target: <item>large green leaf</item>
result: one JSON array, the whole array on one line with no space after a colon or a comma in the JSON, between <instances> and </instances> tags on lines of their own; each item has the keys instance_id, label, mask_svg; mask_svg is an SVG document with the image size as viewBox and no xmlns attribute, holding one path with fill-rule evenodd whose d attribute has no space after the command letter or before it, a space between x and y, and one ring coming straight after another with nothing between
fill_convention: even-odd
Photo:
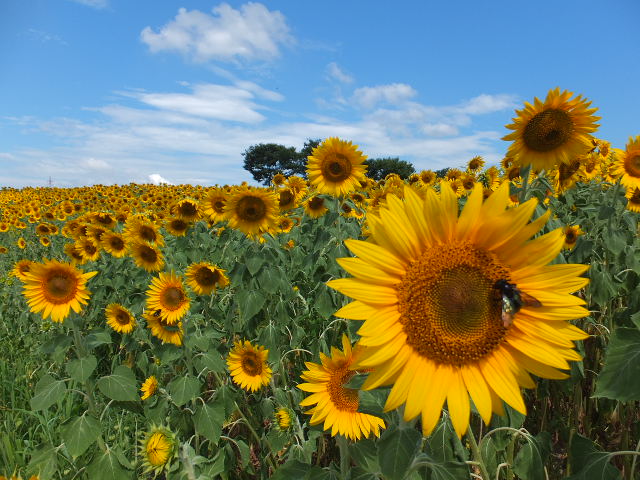
<instances>
[{"instance_id":1,"label":"large green leaf","mask_svg":"<svg viewBox=\"0 0 640 480\"><path fill-rule=\"evenodd\" d=\"M378 459L381 470L384 476L390 480L402 480L414 458L419 448L420 441L422 437L418 431L412 428L402 428L392 427L384 433L378 443Z\"/></svg>"},{"instance_id":2,"label":"large green leaf","mask_svg":"<svg viewBox=\"0 0 640 480\"><path fill-rule=\"evenodd\" d=\"M133 478L133 473L126 470L121 466L116 453L112 450L107 450L107 451L97 456L87 468L88 477L92 480L127 480Z\"/></svg>"},{"instance_id":3,"label":"large green leaf","mask_svg":"<svg viewBox=\"0 0 640 480\"><path fill-rule=\"evenodd\" d=\"M291 460L286 463L277 469L274 474L270 478L273 480L282 480L301 479L305 479L306 476L311 466L298 460Z\"/></svg>"},{"instance_id":4,"label":"large green leaf","mask_svg":"<svg viewBox=\"0 0 640 480\"><path fill-rule=\"evenodd\" d=\"M514 461L513 470L518 477L529 480L545 480L544 466L551 447L551 438L549 432L542 432L537 437L527 437L527 442L521 447L516 456Z\"/></svg>"},{"instance_id":5,"label":"large green leaf","mask_svg":"<svg viewBox=\"0 0 640 480\"><path fill-rule=\"evenodd\" d=\"M349 449L351 456L358 466L364 471L370 473L376 473L380 472L380 465L379 467L376 444L372 439L364 439L350 445L349 444Z\"/></svg>"},{"instance_id":6,"label":"large green leaf","mask_svg":"<svg viewBox=\"0 0 640 480\"><path fill-rule=\"evenodd\" d=\"M90 445L97 439L101 432L100 423L95 418L85 414L72 420L66 422L61 429L62 436L68 451L73 457L77 457L83 454Z\"/></svg>"},{"instance_id":7,"label":"large green leaf","mask_svg":"<svg viewBox=\"0 0 640 480\"><path fill-rule=\"evenodd\" d=\"M571 470L575 473L565 480L622 480L620 472L609 463L612 455L606 452L599 451L594 443L589 439L578 434L574 434L571 444L569 462L570 460Z\"/></svg>"},{"instance_id":8,"label":"large green leaf","mask_svg":"<svg viewBox=\"0 0 640 480\"><path fill-rule=\"evenodd\" d=\"M105 376L99 379L96 384L99 390L106 396L114 400L121 401L139 401L137 385L135 377L131 369L125 366L118 366L111 375Z\"/></svg>"},{"instance_id":9,"label":"large green leaf","mask_svg":"<svg viewBox=\"0 0 640 480\"><path fill-rule=\"evenodd\" d=\"M261 311L266 299L258 290L242 290L237 295L237 299L241 314L242 319L245 321L250 320L254 316Z\"/></svg>"},{"instance_id":10,"label":"large green leaf","mask_svg":"<svg viewBox=\"0 0 640 480\"><path fill-rule=\"evenodd\" d=\"M640 330L633 328L617 328L613 333L608 347L604 366L598 378L594 396L614 399L622 402L638 400L640 399L640 363Z\"/></svg>"},{"instance_id":11,"label":"large green leaf","mask_svg":"<svg viewBox=\"0 0 640 480\"><path fill-rule=\"evenodd\" d=\"M63 398L67 390L65 382L61 380L55 380L51 375L46 374L38 382L35 390L36 394L31 398L30 403L32 410L43 410L48 408L55 403Z\"/></svg>"},{"instance_id":12,"label":"large green leaf","mask_svg":"<svg viewBox=\"0 0 640 480\"><path fill-rule=\"evenodd\" d=\"M452 461L441 462L431 458L431 457L426 454L421 454L416 457L416 461L421 464L429 470L431 480L465 480L469 479L469 468L465 463Z\"/></svg>"},{"instance_id":13,"label":"large green leaf","mask_svg":"<svg viewBox=\"0 0 640 480\"><path fill-rule=\"evenodd\" d=\"M213 444L217 444L221 434L222 428L222 424L225 419L223 404L207 404L203 405L200 405L195 409L194 422L196 432L210 440Z\"/></svg>"},{"instance_id":14,"label":"large green leaf","mask_svg":"<svg viewBox=\"0 0 640 480\"><path fill-rule=\"evenodd\" d=\"M201 384L195 377L188 377L179 377L173 380L168 386L168 390L171 396L172 400L177 406L181 406L196 397L197 397L200 391Z\"/></svg>"},{"instance_id":15,"label":"large green leaf","mask_svg":"<svg viewBox=\"0 0 640 480\"><path fill-rule=\"evenodd\" d=\"M39 475L39 478L45 479L46 478L53 478L58 468L57 461L57 448L50 445L44 445L36 450L31 457L28 468L29 475Z\"/></svg>"},{"instance_id":16,"label":"large green leaf","mask_svg":"<svg viewBox=\"0 0 640 480\"><path fill-rule=\"evenodd\" d=\"M84 382L88 379L95 369L97 365L97 360L95 356L89 355L90 356L78 358L71 361L67 364L67 371L71 377L73 379L79 382Z\"/></svg>"},{"instance_id":17,"label":"large green leaf","mask_svg":"<svg viewBox=\"0 0 640 480\"><path fill-rule=\"evenodd\" d=\"M194 359L194 363L200 372L206 369L217 373L224 373L226 368L225 363L220 354L216 351L212 351L204 353L197 355Z\"/></svg>"}]
</instances>

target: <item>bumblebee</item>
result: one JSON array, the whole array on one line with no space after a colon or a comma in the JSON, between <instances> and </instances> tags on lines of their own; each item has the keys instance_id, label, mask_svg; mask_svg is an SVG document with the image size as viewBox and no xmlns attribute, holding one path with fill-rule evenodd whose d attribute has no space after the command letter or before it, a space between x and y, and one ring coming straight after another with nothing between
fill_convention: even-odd
<instances>
[{"instance_id":1,"label":"bumblebee","mask_svg":"<svg viewBox=\"0 0 640 480\"><path fill-rule=\"evenodd\" d=\"M523 292L514 284L510 283L504 279L500 279L494 284L497 294L501 297L502 309L501 316L504 328L508 328L513 322L515 314L523 307L542 307L541 302L532 296Z\"/></svg>"}]
</instances>

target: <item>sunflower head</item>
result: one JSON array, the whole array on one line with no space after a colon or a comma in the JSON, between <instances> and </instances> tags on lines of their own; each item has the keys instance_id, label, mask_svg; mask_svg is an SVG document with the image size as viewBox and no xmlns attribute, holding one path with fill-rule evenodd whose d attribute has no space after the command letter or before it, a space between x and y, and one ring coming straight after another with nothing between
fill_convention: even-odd
<instances>
[{"instance_id":1,"label":"sunflower head","mask_svg":"<svg viewBox=\"0 0 640 480\"><path fill-rule=\"evenodd\" d=\"M227 358L227 365L231 374L233 381L246 391L251 392L255 392L268 384L272 375L272 370L267 361L269 351L262 346L255 346L246 340L244 342L238 341L234 342L234 346Z\"/></svg>"},{"instance_id":2,"label":"sunflower head","mask_svg":"<svg viewBox=\"0 0 640 480\"><path fill-rule=\"evenodd\" d=\"M237 229L251 237L258 237L264 233L274 233L276 228L275 224L278 211L278 201L275 193L267 189L262 188L244 187L238 187L229 197L225 206L225 210L230 227Z\"/></svg>"},{"instance_id":3,"label":"sunflower head","mask_svg":"<svg viewBox=\"0 0 640 480\"><path fill-rule=\"evenodd\" d=\"M149 272L160 271L163 267L165 262L163 254L157 246L143 241L133 241L128 244L128 250L136 265L141 268Z\"/></svg>"},{"instance_id":4,"label":"sunflower head","mask_svg":"<svg viewBox=\"0 0 640 480\"><path fill-rule=\"evenodd\" d=\"M27 259L23 259L16 262L11 272L11 274L20 280L24 282L27 278L27 273L31 270L31 266L34 265L32 261Z\"/></svg>"},{"instance_id":5,"label":"sunflower head","mask_svg":"<svg viewBox=\"0 0 640 480\"><path fill-rule=\"evenodd\" d=\"M189 266L185 273L187 283L197 295L208 295L216 291L216 288L225 288L229 283L229 279L225 274L225 270L206 262L200 262Z\"/></svg>"},{"instance_id":6,"label":"sunflower head","mask_svg":"<svg viewBox=\"0 0 640 480\"><path fill-rule=\"evenodd\" d=\"M327 213L328 209L325 204L326 203L324 198L318 195L313 195L304 202L304 210L307 215L312 218L318 218L322 216Z\"/></svg>"},{"instance_id":7,"label":"sunflower head","mask_svg":"<svg viewBox=\"0 0 640 480\"><path fill-rule=\"evenodd\" d=\"M178 218L186 222L193 222L199 219L201 215L201 210L197 201L191 198L187 198L179 201L175 203L171 210L171 213Z\"/></svg>"},{"instance_id":8,"label":"sunflower head","mask_svg":"<svg viewBox=\"0 0 640 480\"><path fill-rule=\"evenodd\" d=\"M190 301L182 281L182 277L177 276L173 271L169 273L161 272L158 277L154 277L147 292L146 308L151 311L157 314L160 319L171 325L175 324L179 320L189 311Z\"/></svg>"},{"instance_id":9,"label":"sunflower head","mask_svg":"<svg viewBox=\"0 0 640 480\"><path fill-rule=\"evenodd\" d=\"M170 343L177 346L181 346L183 342L184 332L182 325L182 322L172 323L171 324L161 318L159 309L155 311L145 311L142 316L145 320L148 328L151 330L151 334L163 343Z\"/></svg>"},{"instance_id":10,"label":"sunflower head","mask_svg":"<svg viewBox=\"0 0 640 480\"><path fill-rule=\"evenodd\" d=\"M640 134L634 138L630 137L628 142L624 151L619 149L615 149L615 160L612 166L612 174L621 177L621 184L628 188L635 188L640 187Z\"/></svg>"},{"instance_id":11,"label":"sunflower head","mask_svg":"<svg viewBox=\"0 0 640 480\"><path fill-rule=\"evenodd\" d=\"M368 158L359 151L357 145L332 137L325 140L317 147L313 149L312 154L308 157L307 172L310 183L315 186L318 192L335 196L344 196L360 187L360 182L364 180L367 166L363 163Z\"/></svg>"},{"instance_id":12,"label":"sunflower head","mask_svg":"<svg viewBox=\"0 0 640 480\"><path fill-rule=\"evenodd\" d=\"M158 386L158 382L157 378L153 375L152 375L146 379L143 384L141 388L142 395L141 396L141 400L145 400L149 398L155 394Z\"/></svg>"},{"instance_id":13,"label":"sunflower head","mask_svg":"<svg viewBox=\"0 0 640 480\"><path fill-rule=\"evenodd\" d=\"M131 333L136 324L135 318L127 308L117 303L110 303L105 309L105 315L107 320L107 324L117 332L123 334Z\"/></svg>"},{"instance_id":14,"label":"sunflower head","mask_svg":"<svg viewBox=\"0 0 640 480\"><path fill-rule=\"evenodd\" d=\"M149 431L145 432L143 437L140 441L140 454L142 457L142 465L146 474L152 473L157 475L167 469L177 453L177 442L174 434L168 428L161 426L152 425Z\"/></svg>"},{"instance_id":15,"label":"sunflower head","mask_svg":"<svg viewBox=\"0 0 640 480\"><path fill-rule=\"evenodd\" d=\"M282 406L277 408L274 414L274 418L276 427L279 431L284 432L291 430L293 425L292 426L293 412L289 408Z\"/></svg>"}]
</instances>

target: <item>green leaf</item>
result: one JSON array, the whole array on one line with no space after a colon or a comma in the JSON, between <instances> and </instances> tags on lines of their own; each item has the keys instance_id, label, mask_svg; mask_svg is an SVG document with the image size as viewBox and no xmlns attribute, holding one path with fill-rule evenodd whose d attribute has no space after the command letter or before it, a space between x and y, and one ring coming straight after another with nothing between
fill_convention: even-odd
<instances>
[{"instance_id":1,"label":"green leaf","mask_svg":"<svg viewBox=\"0 0 640 480\"><path fill-rule=\"evenodd\" d=\"M270 478L273 480L280 480L303 479L305 478L311 466L298 460L290 460L279 468L276 471Z\"/></svg>"},{"instance_id":2,"label":"green leaf","mask_svg":"<svg viewBox=\"0 0 640 480\"><path fill-rule=\"evenodd\" d=\"M357 466L350 469L349 480L379 480L380 477L368 471Z\"/></svg>"},{"instance_id":3,"label":"green leaf","mask_svg":"<svg viewBox=\"0 0 640 480\"><path fill-rule=\"evenodd\" d=\"M40 410L44 410L63 398L67 390L65 382L61 380L55 380L51 375L46 374L38 382L35 389L36 394L30 400L31 409L35 411Z\"/></svg>"},{"instance_id":4,"label":"green leaf","mask_svg":"<svg viewBox=\"0 0 640 480\"><path fill-rule=\"evenodd\" d=\"M177 406L181 406L196 397L197 397L200 392L201 383L196 378L192 377L180 377L173 380L168 386L168 390L171 396L172 400Z\"/></svg>"},{"instance_id":5,"label":"green leaf","mask_svg":"<svg viewBox=\"0 0 640 480\"><path fill-rule=\"evenodd\" d=\"M350 455L359 467L364 471L370 473L375 473L380 472L380 467L378 461L376 445L374 441L370 439L364 439L350 445L349 444Z\"/></svg>"},{"instance_id":6,"label":"green leaf","mask_svg":"<svg viewBox=\"0 0 640 480\"><path fill-rule=\"evenodd\" d=\"M28 469L29 475L39 475L39 478L45 479L48 478L53 478L57 470L57 448L53 447L50 445L44 445L36 451L33 454L28 465Z\"/></svg>"},{"instance_id":7,"label":"green leaf","mask_svg":"<svg viewBox=\"0 0 640 480\"><path fill-rule=\"evenodd\" d=\"M207 404L203 405L200 405L195 409L194 422L196 432L210 440L213 444L217 445L222 429L222 424L225 420L224 405L220 404Z\"/></svg>"},{"instance_id":8,"label":"green leaf","mask_svg":"<svg viewBox=\"0 0 640 480\"><path fill-rule=\"evenodd\" d=\"M411 428L402 428L392 427L383 434L378 444L378 458L381 469L381 473L390 480L402 480L419 448L419 444L422 437L420 433L416 430Z\"/></svg>"},{"instance_id":9,"label":"green leaf","mask_svg":"<svg viewBox=\"0 0 640 480\"><path fill-rule=\"evenodd\" d=\"M326 320L332 316L337 310L333 302L330 292L328 290L328 286L321 289L314 302L315 307L318 312L322 318Z\"/></svg>"},{"instance_id":10,"label":"green leaf","mask_svg":"<svg viewBox=\"0 0 640 480\"><path fill-rule=\"evenodd\" d=\"M220 354L216 351L212 351L197 355L194 359L194 363L199 371L207 370L212 371L218 373L224 373L226 369L225 363Z\"/></svg>"},{"instance_id":11,"label":"green leaf","mask_svg":"<svg viewBox=\"0 0 640 480\"><path fill-rule=\"evenodd\" d=\"M252 318L261 311L266 299L258 290L243 290L236 295L242 318L246 321Z\"/></svg>"},{"instance_id":12,"label":"green leaf","mask_svg":"<svg viewBox=\"0 0 640 480\"><path fill-rule=\"evenodd\" d=\"M605 364L597 380L595 397L602 397L614 399L622 402L640 400L640 383L638 379L640 375L640 330L633 328L616 328L611 337L605 360Z\"/></svg>"},{"instance_id":13,"label":"green leaf","mask_svg":"<svg viewBox=\"0 0 640 480\"><path fill-rule=\"evenodd\" d=\"M100 378L96 384L99 390L106 396L114 400L121 401L139 401L136 379L131 369L125 366L118 366L111 375Z\"/></svg>"},{"instance_id":14,"label":"green leaf","mask_svg":"<svg viewBox=\"0 0 640 480\"><path fill-rule=\"evenodd\" d=\"M85 382L88 379L95 369L97 365L97 360L95 356L89 355L89 356L80 358L70 361L67 365L67 371L71 378L81 383Z\"/></svg>"},{"instance_id":15,"label":"green leaf","mask_svg":"<svg viewBox=\"0 0 640 480\"><path fill-rule=\"evenodd\" d=\"M117 454L112 450L109 450L95 457L87 469L88 477L92 480L124 480L131 479L133 475L133 472L129 472L122 468L117 458Z\"/></svg>"},{"instance_id":16,"label":"green leaf","mask_svg":"<svg viewBox=\"0 0 640 480\"><path fill-rule=\"evenodd\" d=\"M612 455L606 452L599 451L594 443L589 439L578 434L573 435L570 450L570 459L571 471L576 472L565 480L621 480L622 478L619 471L609 463Z\"/></svg>"},{"instance_id":17,"label":"green leaf","mask_svg":"<svg viewBox=\"0 0 640 480\"><path fill-rule=\"evenodd\" d=\"M529 480L545 480L544 464L546 457L550 449L550 434L543 432L546 436L538 438L530 436L526 437L526 442L519 450L514 460L513 471L521 478Z\"/></svg>"},{"instance_id":18,"label":"green leaf","mask_svg":"<svg viewBox=\"0 0 640 480\"><path fill-rule=\"evenodd\" d=\"M452 461L441 462L433 459L428 454L421 454L417 456L416 460L423 464L423 468L427 468L431 474L429 478L432 480L465 480L469 479L469 468L465 463ZM416 478L423 478L419 476Z\"/></svg>"},{"instance_id":19,"label":"green leaf","mask_svg":"<svg viewBox=\"0 0 640 480\"><path fill-rule=\"evenodd\" d=\"M432 458L438 461L447 461L455 459L453 444L453 438L456 434L452 427L450 422L443 415L443 417L426 441L427 451Z\"/></svg>"},{"instance_id":20,"label":"green leaf","mask_svg":"<svg viewBox=\"0 0 640 480\"><path fill-rule=\"evenodd\" d=\"M98 346L112 343L110 331L103 329L95 329L88 334L85 338L85 341L89 349L92 350Z\"/></svg>"},{"instance_id":21,"label":"green leaf","mask_svg":"<svg viewBox=\"0 0 640 480\"><path fill-rule=\"evenodd\" d=\"M259 271L263 264L264 264L265 260L263 256L260 254L249 258L244 262L251 276L255 276L255 274Z\"/></svg>"},{"instance_id":22,"label":"green leaf","mask_svg":"<svg viewBox=\"0 0 640 480\"><path fill-rule=\"evenodd\" d=\"M100 423L94 418L85 414L67 422L61 428L62 437L64 441L68 451L73 457L77 457L83 454L92 443L97 439L101 432Z\"/></svg>"}]
</instances>

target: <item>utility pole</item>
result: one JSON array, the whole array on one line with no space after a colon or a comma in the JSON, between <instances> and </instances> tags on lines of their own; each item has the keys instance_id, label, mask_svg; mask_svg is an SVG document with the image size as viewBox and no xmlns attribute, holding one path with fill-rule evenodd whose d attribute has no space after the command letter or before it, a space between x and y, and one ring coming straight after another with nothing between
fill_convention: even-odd
<instances>
[{"instance_id":1,"label":"utility pole","mask_svg":"<svg viewBox=\"0 0 640 480\"><path fill-rule=\"evenodd\" d=\"M49 177L48 184L49 188L53 187L52 186L52 180L50 175Z\"/></svg>"}]
</instances>

